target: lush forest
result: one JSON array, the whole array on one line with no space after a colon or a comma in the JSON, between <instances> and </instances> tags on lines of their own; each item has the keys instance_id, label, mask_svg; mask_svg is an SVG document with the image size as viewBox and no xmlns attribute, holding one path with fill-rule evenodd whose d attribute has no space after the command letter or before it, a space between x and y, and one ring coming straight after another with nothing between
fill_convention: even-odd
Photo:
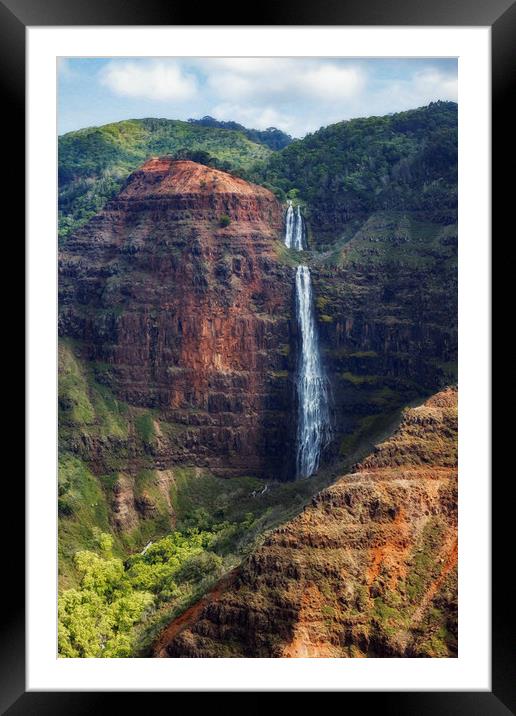
<instances>
[{"instance_id":1,"label":"lush forest","mask_svg":"<svg viewBox=\"0 0 516 716\"><path fill-rule=\"evenodd\" d=\"M199 519L204 528L195 527L173 532L148 546L142 552L131 555L125 562L113 552L113 537L107 533L98 532L96 550L79 550L74 557L75 568L79 578L77 586L63 590L60 595L58 613L58 648L61 657L129 657L145 650L159 627L175 613L184 610L190 602L204 592L224 570L224 555L238 534L244 533L252 524L252 516L238 524L225 523L213 524L201 509ZM145 616L145 628L137 629Z\"/></svg>"},{"instance_id":2,"label":"lush forest","mask_svg":"<svg viewBox=\"0 0 516 716\"><path fill-rule=\"evenodd\" d=\"M213 585L219 577L237 565L249 551L261 533L295 515L317 487L324 484L325 476L308 481L270 484L265 490L261 479L246 476L229 479L212 475L208 470L199 475L194 467L174 465L170 494L173 511L173 521L163 495L156 486L157 474L152 462L152 451L158 437L157 431L167 428L154 412L128 405L115 397L105 384L107 365L82 360L80 348L64 338L59 345L59 470L58 475L59 555L59 655L66 657L114 657L145 655L160 628ZM129 530L117 530L110 519L113 514L112 500L118 476L126 469L130 454L146 455L149 463L139 461L139 471L133 477L136 500L151 499L155 506L153 513ZM89 460L87 446L109 442L109 465L96 474Z\"/></svg>"},{"instance_id":3,"label":"lush forest","mask_svg":"<svg viewBox=\"0 0 516 716\"><path fill-rule=\"evenodd\" d=\"M381 117L360 118L331 125L292 143L280 152L271 155L263 165L255 168L255 178L283 194L297 195L308 204L310 211L331 213L340 212L349 217L377 210L418 210L432 214L433 220L455 221L457 196L457 103L437 102L422 108Z\"/></svg>"}]
</instances>

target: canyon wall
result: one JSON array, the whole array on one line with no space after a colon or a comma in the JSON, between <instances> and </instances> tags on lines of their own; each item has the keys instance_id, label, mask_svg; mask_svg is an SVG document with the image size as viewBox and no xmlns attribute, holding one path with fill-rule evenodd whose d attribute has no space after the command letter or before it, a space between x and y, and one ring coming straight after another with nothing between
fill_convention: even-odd
<instances>
[{"instance_id":1,"label":"canyon wall","mask_svg":"<svg viewBox=\"0 0 516 716\"><path fill-rule=\"evenodd\" d=\"M292 390L288 379L292 290L291 270L276 259L276 244L283 230L283 209L270 191L225 173L193 162L151 159L129 177L121 192L95 218L69 238L60 255L60 334L75 342L82 356L120 400L130 405L155 411L164 425L155 462L159 468L178 462L202 466L223 474L253 474L266 477L280 477L288 471L289 446L292 438ZM88 446L90 452L103 467L102 445Z\"/></svg>"},{"instance_id":2,"label":"canyon wall","mask_svg":"<svg viewBox=\"0 0 516 716\"><path fill-rule=\"evenodd\" d=\"M332 383L335 437L331 452L346 456L369 435L385 429L394 411L420 396L427 395L457 381L457 226L424 221L409 212L382 212L334 228L335 245L331 251L316 254L311 268L323 359Z\"/></svg>"},{"instance_id":3,"label":"canyon wall","mask_svg":"<svg viewBox=\"0 0 516 716\"><path fill-rule=\"evenodd\" d=\"M352 470L313 498L312 503L296 518L269 534L258 549L209 593L165 629L155 645L154 656L161 657L450 657L457 656L457 392L449 387L430 398L424 404L405 410L398 430Z\"/></svg>"}]
</instances>

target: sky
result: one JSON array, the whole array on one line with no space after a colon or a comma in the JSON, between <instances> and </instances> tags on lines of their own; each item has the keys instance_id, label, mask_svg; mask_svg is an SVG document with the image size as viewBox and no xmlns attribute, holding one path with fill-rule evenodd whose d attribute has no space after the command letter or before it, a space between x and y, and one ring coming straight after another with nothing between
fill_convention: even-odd
<instances>
[{"instance_id":1,"label":"sky","mask_svg":"<svg viewBox=\"0 0 516 716\"><path fill-rule=\"evenodd\" d=\"M62 134L72 130L133 118L153 117L185 120L210 115L219 120L233 120L250 128L263 129L274 126L297 138L332 123L352 118L386 114L422 106L437 100L457 100L457 60L436 58L371 59L359 58L133 58L58 58L58 133Z\"/></svg>"}]
</instances>

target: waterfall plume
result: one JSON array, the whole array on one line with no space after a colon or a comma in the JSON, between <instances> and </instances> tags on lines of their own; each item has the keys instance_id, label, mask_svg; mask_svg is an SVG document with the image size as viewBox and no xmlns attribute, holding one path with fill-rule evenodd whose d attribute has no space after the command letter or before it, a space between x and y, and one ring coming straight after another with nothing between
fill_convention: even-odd
<instances>
[{"instance_id":1,"label":"waterfall plume","mask_svg":"<svg viewBox=\"0 0 516 716\"><path fill-rule=\"evenodd\" d=\"M309 477L317 471L322 450L329 442L331 434L327 380L323 368L320 357L317 327L313 303L310 272L308 266L297 266L295 280L296 296L296 316L300 337L300 348L296 381L298 400L298 415L296 461L296 477Z\"/></svg>"}]
</instances>

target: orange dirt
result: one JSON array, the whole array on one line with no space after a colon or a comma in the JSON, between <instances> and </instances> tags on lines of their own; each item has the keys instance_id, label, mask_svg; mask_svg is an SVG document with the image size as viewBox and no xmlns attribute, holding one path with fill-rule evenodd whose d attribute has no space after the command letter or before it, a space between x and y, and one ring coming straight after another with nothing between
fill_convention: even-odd
<instances>
[{"instance_id":1,"label":"orange dirt","mask_svg":"<svg viewBox=\"0 0 516 716\"><path fill-rule=\"evenodd\" d=\"M169 624L161 634L153 649L155 658L167 658L166 648L167 644L179 634L184 629L197 619L203 609L206 605L220 596L225 589L229 587L234 576L235 570L225 576L202 598Z\"/></svg>"}]
</instances>

